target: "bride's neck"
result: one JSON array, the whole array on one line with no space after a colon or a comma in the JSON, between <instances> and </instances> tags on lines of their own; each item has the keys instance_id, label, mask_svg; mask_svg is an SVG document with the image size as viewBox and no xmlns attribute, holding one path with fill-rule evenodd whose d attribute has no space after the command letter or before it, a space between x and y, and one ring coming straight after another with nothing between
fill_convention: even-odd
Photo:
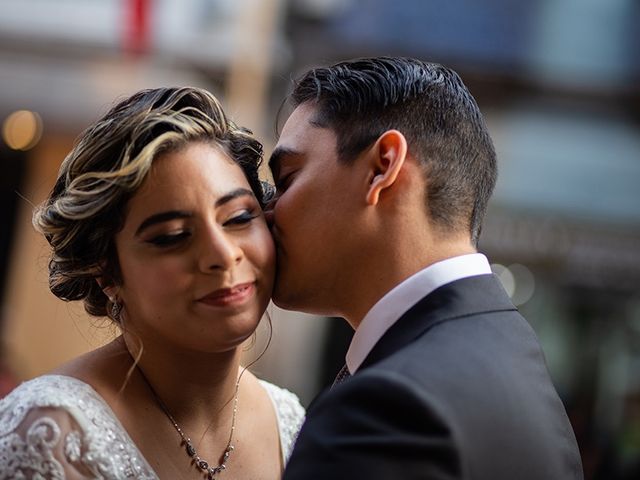
<instances>
[{"instance_id":1,"label":"bride's neck","mask_svg":"<svg viewBox=\"0 0 640 480\"><path fill-rule=\"evenodd\" d=\"M172 349L165 346L159 347L152 344L145 344L141 353L137 341L124 335L121 339L124 348L128 350L136 366L131 371L131 380L142 383L152 396L154 392L175 417L183 417L187 414L194 419L200 416L211 418L212 412L222 412L231 409L239 375L240 354L239 348L217 353L207 353Z\"/></svg>"}]
</instances>

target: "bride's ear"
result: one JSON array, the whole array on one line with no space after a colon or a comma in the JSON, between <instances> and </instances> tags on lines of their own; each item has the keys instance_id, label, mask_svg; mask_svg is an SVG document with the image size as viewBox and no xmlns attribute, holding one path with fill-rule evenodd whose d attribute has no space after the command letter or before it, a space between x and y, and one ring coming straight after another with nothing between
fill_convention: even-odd
<instances>
[{"instance_id":1,"label":"bride's ear","mask_svg":"<svg viewBox=\"0 0 640 480\"><path fill-rule=\"evenodd\" d=\"M118 287L112 282L107 282L104 277L97 277L96 280L97 283L103 292L109 299L113 303L117 299Z\"/></svg>"}]
</instances>

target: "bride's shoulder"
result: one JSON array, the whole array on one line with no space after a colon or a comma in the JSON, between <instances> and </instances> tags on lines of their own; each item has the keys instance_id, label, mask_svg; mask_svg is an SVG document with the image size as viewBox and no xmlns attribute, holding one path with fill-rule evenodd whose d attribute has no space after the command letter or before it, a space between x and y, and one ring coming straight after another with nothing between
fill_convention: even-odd
<instances>
[{"instance_id":1,"label":"bride's shoulder","mask_svg":"<svg viewBox=\"0 0 640 480\"><path fill-rule=\"evenodd\" d=\"M276 409L280 421L284 415L295 419L304 417L305 411L297 395L285 388L276 385L263 379L256 377L250 370L245 370L242 374L247 380L253 394L258 395L260 391L265 392Z\"/></svg>"},{"instance_id":2,"label":"bride's shoulder","mask_svg":"<svg viewBox=\"0 0 640 480\"><path fill-rule=\"evenodd\" d=\"M285 388L280 387L265 380L258 379L259 384L265 389L272 401L276 406L279 409L290 411L291 414L297 417L304 417L305 411L297 395Z\"/></svg>"},{"instance_id":3,"label":"bride's shoulder","mask_svg":"<svg viewBox=\"0 0 640 480\"><path fill-rule=\"evenodd\" d=\"M275 408L277 417L283 456L285 462L290 455L294 443L305 417L305 410L296 394L284 388L275 385L264 380L258 381L268 394Z\"/></svg>"},{"instance_id":4,"label":"bride's shoulder","mask_svg":"<svg viewBox=\"0 0 640 480\"><path fill-rule=\"evenodd\" d=\"M22 383L0 401L0 417L4 427L6 423L6 416L12 414L14 415L24 413L33 408L47 408L45 407L68 409L78 405L82 406L86 402L93 403L98 400L98 395L88 384L75 378L63 375L43 375Z\"/></svg>"},{"instance_id":5,"label":"bride's shoulder","mask_svg":"<svg viewBox=\"0 0 640 480\"><path fill-rule=\"evenodd\" d=\"M133 472L137 478L156 479L155 475L142 457L108 405L90 385L76 378L63 375L45 375L23 383L0 401L0 478L66 478L65 475L74 478L126 478L119 473Z\"/></svg>"},{"instance_id":6,"label":"bride's shoulder","mask_svg":"<svg viewBox=\"0 0 640 480\"><path fill-rule=\"evenodd\" d=\"M52 434L64 427L77 427L82 430L93 424L96 418L109 416L108 408L92 387L78 379L62 375L44 375L22 383L0 401L0 438L8 437L11 433L20 432L27 435L31 432L41 432L45 430Z\"/></svg>"},{"instance_id":7,"label":"bride's shoulder","mask_svg":"<svg viewBox=\"0 0 640 480\"><path fill-rule=\"evenodd\" d=\"M17 478L22 474L38 474L45 478L65 478L56 476L72 470L86 473L86 469L80 461L84 434L85 417L95 404L95 394L88 385L76 379L58 375L45 375L23 383L0 401L0 471L11 474L7 478Z\"/></svg>"}]
</instances>

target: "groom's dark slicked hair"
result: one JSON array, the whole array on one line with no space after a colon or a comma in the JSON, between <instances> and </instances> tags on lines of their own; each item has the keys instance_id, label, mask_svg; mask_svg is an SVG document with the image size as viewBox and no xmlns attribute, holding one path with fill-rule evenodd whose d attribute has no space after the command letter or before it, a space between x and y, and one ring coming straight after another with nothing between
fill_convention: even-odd
<instances>
[{"instance_id":1,"label":"groom's dark slicked hair","mask_svg":"<svg viewBox=\"0 0 640 480\"><path fill-rule=\"evenodd\" d=\"M421 162L428 184L426 199L430 216L434 223L451 230L468 229L473 243L477 244L488 201L495 185L497 175L496 154L484 120L475 101L457 73L441 65L408 58L378 57L353 60L311 70L296 80L290 100L294 107L308 102L317 109L313 122L319 126L330 129L336 134L339 162L350 163L388 129L397 129L406 137L410 154Z\"/></svg>"}]
</instances>

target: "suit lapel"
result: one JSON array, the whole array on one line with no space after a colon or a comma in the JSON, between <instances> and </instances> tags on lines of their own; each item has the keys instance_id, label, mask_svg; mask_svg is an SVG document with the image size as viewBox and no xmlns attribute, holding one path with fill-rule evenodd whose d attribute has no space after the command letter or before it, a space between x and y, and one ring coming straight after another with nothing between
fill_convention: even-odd
<instances>
[{"instance_id":1,"label":"suit lapel","mask_svg":"<svg viewBox=\"0 0 640 480\"><path fill-rule=\"evenodd\" d=\"M432 327L444 321L480 313L500 311L517 310L508 297L495 275L488 274L461 279L440 287L423 298L406 312L397 322L392 325L374 347L359 369L363 369L387 357L406 345L410 343Z\"/></svg>"}]
</instances>

